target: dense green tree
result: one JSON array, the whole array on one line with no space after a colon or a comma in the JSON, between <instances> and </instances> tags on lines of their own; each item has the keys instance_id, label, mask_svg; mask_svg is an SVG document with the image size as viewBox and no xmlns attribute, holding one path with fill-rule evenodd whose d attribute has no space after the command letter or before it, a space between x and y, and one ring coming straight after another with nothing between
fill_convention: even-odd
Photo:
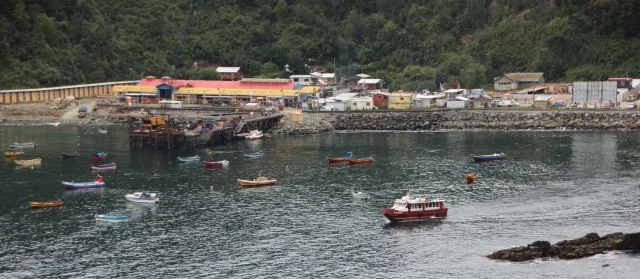
<instances>
[{"instance_id":1,"label":"dense green tree","mask_svg":"<svg viewBox=\"0 0 640 279\"><path fill-rule=\"evenodd\" d=\"M131 0L109 1L87 0L54 0L42 1L0 0L0 80L0 88L22 88L120 80L138 79L146 75L209 79L219 77L211 69L216 66L240 66L248 76L286 77L285 64L292 73L307 73L311 70L336 71L339 79L363 72L385 79L387 87L406 90L436 89L441 82L473 87L491 84L493 78L505 72L526 71L543 71L547 81L602 79L612 76L640 75L639 55L636 51L640 46L640 8L636 0L557 0L553 1L515 0L470 1L460 0L387 0L373 1L253 0L195 1L196 5L191 7L192 0ZM195 61L205 67L199 70L193 67Z\"/></svg>"}]
</instances>

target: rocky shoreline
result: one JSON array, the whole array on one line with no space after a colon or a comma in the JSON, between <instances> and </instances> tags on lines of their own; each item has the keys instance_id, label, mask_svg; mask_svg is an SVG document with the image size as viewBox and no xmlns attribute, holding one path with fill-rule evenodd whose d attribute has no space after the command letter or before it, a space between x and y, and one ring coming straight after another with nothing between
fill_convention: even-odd
<instances>
[{"instance_id":1,"label":"rocky shoreline","mask_svg":"<svg viewBox=\"0 0 640 279\"><path fill-rule=\"evenodd\" d=\"M633 130L640 129L640 111L551 111L487 110L485 111L435 111L415 112L339 113L305 113L303 121L276 127L273 134L312 134L336 130L427 130L431 131L442 130Z\"/></svg>"},{"instance_id":2,"label":"rocky shoreline","mask_svg":"<svg viewBox=\"0 0 640 279\"><path fill-rule=\"evenodd\" d=\"M583 258L615 250L636 253L640 252L640 233L632 233L626 234L619 232L605 235L601 237L596 233L589 233L583 237L571 240L564 240L552 245L547 241L536 241L526 246L511 248L497 251L487 256L488 258L492 259L516 262L526 261L543 258L576 259Z\"/></svg>"}]
</instances>

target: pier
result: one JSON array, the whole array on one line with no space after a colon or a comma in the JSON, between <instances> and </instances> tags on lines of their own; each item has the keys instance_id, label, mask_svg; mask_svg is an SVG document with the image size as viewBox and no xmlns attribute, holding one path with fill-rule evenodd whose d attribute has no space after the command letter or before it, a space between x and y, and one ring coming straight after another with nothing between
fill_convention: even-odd
<instances>
[{"instance_id":1,"label":"pier","mask_svg":"<svg viewBox=\"0 0 640 279\"><path fill-rule=\"evenodd\" d=\"M254 117L252 113L241 113L225 114L221 113L207 117L198 116L194 117L184 116L173 116L169 114L153 114L142 117L130 117L128 121L129 128L128 133L131 147L139 146L160 149L192 149L223 144L236 139L243 139L245 134L254 129L265 131L275 126L283 116L282 112Z\"/></svg>"}]
</instances>

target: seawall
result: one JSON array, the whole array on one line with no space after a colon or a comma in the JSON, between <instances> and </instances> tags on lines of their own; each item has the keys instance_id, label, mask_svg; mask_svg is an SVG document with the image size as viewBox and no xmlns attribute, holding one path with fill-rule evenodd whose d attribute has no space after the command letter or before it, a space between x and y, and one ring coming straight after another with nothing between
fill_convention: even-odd
<instances>
[{"instance_id":1,"label":"seawall","mask_svg":"<svg viewBox=\"0 0 640 279\"><path fill-rule=\"evenodd\" d=\"M335 130L440 130L463 129L510 130L627 130L640 129L640 111L548 111L488 110L486 111L441 111L407 112L391 112L317 113L306 113L303 121L290 126L286 131L279 130L275 133L286 134L307 134Z\"/></svg>"}]
</instances>

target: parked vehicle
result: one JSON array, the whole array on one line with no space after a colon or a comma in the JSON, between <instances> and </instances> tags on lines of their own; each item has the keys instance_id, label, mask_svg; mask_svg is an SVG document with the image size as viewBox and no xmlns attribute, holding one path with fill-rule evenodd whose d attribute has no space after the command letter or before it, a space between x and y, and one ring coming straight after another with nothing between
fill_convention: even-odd
<instances>
[{"instance_id":1,"label":"parked vehicle","mask_svg":"<svg viewBox=\"0 0 640 279\"><path fill-rule=\"evenodd\" d=\"M521 105L519 103L512 100L502 100L498 102L497 105L501 107L516 107Z\"/></svg>"}]
</instances>

